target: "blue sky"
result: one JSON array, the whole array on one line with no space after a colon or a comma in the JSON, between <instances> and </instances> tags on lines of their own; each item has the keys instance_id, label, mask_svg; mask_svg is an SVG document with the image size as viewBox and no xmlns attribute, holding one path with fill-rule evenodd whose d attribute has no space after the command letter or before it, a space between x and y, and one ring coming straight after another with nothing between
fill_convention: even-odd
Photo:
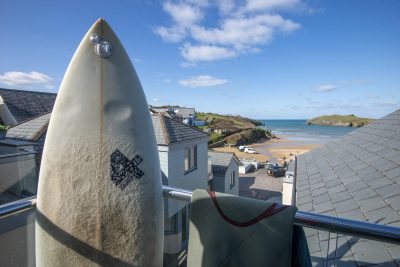
<instances>
[{"instance_id":1,"label":"blue sky","mask_svg":"<svg viewBox=\"0 0 400 267\"><path fill-rule=\"evenodd\" d=\"M394 0L381 1L377 0L360 1L338 0L332 1L272 0L247 0L239 1L227 0L135 1L131 0L109 1L36 1L0 0L0 7L0 87L9 88L56 92L71 58L81 39L97 18L103 17L108 21L123 43L139 75L149 104L156 105L170 104L194 107L199 111L207 111L228 114L238 114L258 119L308 118L325 114L352 114L376 118L400 108L400 1Z\"/></svg>"}]
</instances>

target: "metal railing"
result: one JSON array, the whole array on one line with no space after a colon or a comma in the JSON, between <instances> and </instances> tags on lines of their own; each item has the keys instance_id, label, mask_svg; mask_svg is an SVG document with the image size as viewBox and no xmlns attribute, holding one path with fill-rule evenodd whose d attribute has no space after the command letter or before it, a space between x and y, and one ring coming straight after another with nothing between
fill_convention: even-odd
<instances>
[{"instance_id":1,"label":"metal railing","mask_svg":"<svg viewBox=\"0 0 400 267\"><path fill-rule=\"evenodd\" d=\"M24 149L24 151L23 152L19 152L7 154L4 154L0 155L0 159L11 158L22 156L38 154L38 152L36 151Z\"/></svg>"},{"instance_id":2,"label":"metal railing","mask_svg":"<svg viewBox=\"0 0 400 267\"><path fill-rule=\"evenodd\" d=\"M330 216L323 215L300 211L297 211L295 217L295 224L310 228L341 234L360 237L363 238L400 245L400 227L396 227L367 222L352 220ZM31 197L0 206L0 219L36 207L36 197ZM175 199L187 202L191 202L192 191L185 190L164 186L163 189L163 193L164 197Z\"/></svg>"}]
</instances>

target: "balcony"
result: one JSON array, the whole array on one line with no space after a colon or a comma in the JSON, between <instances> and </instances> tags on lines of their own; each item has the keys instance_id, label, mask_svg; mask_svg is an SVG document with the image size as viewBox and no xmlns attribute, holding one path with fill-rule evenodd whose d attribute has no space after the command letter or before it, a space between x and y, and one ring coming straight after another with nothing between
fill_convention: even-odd
<instances>
[{"instance_id":1,"label":"balcony","mask_svg":"<svg viewBox=\"0 0 400 267\"><path fill-rule=\"evenodd\" d=\"M376 244L392 248L392 251L399 251L400 246L400 228L372 223L352 220L298 211L295 217L295 224L303 226L308 234L312 237L311 232L317 230L325 234L326 239L321 241L320 246L322 247L320 259L311 253L314 266L356 266L355 262L347 261L345 256L355 252L346 246L345 240L352 241L356 241L360 239L373 240ZM3 266L35 266L34 232L35 224L35 209L36 199L34 196L0 206L0 253ZM186 202L190 201L192 192L175 188L167 187L163 187L164 198L171 198ZM365 260L356 261L358 265L373 265L374 263L367 260L372 256L365 254ZM391 267L395 262L381 262ZM308 239L310 252L313 252L312 244Z\"/></svg>"}]
</instances>

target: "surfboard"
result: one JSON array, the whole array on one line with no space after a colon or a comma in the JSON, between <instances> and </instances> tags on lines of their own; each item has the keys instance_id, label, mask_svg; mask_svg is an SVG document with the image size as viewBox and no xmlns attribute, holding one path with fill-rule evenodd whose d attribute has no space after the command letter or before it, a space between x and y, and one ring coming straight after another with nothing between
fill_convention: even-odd
<instances>
[{"instance_id":1,"label":"surfboard","mask_svg":"<svg viewBox=\"0 0 400 267\"><path fill-rule=\"evenodd\" d=\"M70 63L63 79L51 116L44 148L39 178L36 220L36 266L162 266L163 248L163 204L160 166L155 137L148 106L141 84L134 68L126 52L115 33L103 19L99 19L90 29L81 42Z\"/></svg>"}]
</instances>

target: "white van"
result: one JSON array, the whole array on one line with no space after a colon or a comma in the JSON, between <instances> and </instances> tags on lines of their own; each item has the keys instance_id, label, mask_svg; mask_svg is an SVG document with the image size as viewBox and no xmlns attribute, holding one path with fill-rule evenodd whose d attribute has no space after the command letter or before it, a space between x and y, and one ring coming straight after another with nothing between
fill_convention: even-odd
<instances>
[{"instance_id":1,"label":"white van","mask_svg":"<svg viewBox=\"0 0 400 267\"><path fill-rule=\"evenodd\" d=\"M244 150L245 153L254 154L258 153L252 148L248 147L247 146Z\"/></svg>"}]
</instances>

